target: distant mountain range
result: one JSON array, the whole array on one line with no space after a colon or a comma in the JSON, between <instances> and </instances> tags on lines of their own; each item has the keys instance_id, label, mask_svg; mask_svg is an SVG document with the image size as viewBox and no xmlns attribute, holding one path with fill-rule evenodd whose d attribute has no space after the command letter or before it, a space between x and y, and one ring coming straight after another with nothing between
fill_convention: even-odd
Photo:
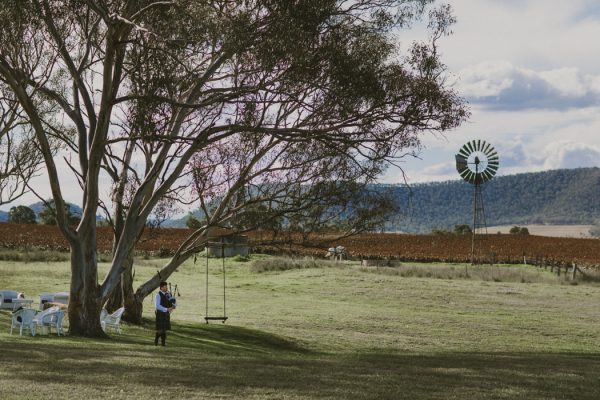
<instances>
[{"instance_id":1,"label":"distant mountain range","mask_svg":"<svg viewBox=\"0 0 600 400\"><path fill-rule=\"evenodd\" d=\"M528 173L497 177L482 186L487 226L503 225L550 224L593 224L600 220L600 168L581 168ZM391 218L385 227L385 231L400 231L412 233L423 233L438 229L452 229L456 224L472 224L472 207L473 186L461 180L416 184L409 187L405 185L376 185L374 189L390 192L400 206L400 213ZM168 227L184 227L187 217L166 222Z\"/></svg>"},{"instance_id":2,"label":"distant mountain range","mask_svg":"<svg viewBox=\"0 0 600 400\"><path fill-rule=\"evenodd\" d=\"M551 224L593 224L600 221L600 168L582 168L578 169L565 169L503 176L497 177L482 186L487 226L502 225ZM453 181L418 184L408 187L404 185L376 185L376 190L390 191L400 206L400 213L392 218L384 228L388 231L401 231L415 233L429 232L434 229L451 229L457 224L472 224L472 199L473 187L462 180ZM168 227L185 227L186 217L167 221L163 226ZM39 202L28 206L38 214L43 209L43 203ZM71 213L81 215L81 208L71 204ZM0 211L0 222L6 221L9 213Z\"/></svg>"},{"instance_id":3,"label":"distant mountain range","mask_svg":"<svg viewBox=\"0 0 600 400\"><path fill-rule=\"evenodd\" d=\"M593 224L600 221L600 168L580 168L555 170L533 173L527 173L497 177L482 186L486 221L488 226L500 225L551 224ZM417 184L408 188L404 186L387 186L385 190L391 190L401 207L401 215L386 226L386 230L396 230L410 232L428 232L436 228L451 229L457 224L471 224L473 209L473 186L463 181L452 181L422 184Z\"/></svg>"}]
</instances>

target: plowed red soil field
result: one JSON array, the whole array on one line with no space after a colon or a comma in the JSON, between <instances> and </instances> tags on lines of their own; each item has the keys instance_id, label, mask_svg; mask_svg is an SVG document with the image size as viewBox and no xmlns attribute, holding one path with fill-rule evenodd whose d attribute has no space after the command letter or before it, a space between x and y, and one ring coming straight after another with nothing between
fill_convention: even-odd
<instances>
[{"instance_id":1,"label":"plowed red soil field","mask_svg":"<svg viewBox=\"0 0 600 400\"><path fill-rule=\"evenodd\" d=\"M302 255L324 256L328 246L343 245L351 258L390 258L408 261L426 261L463 262L470 261L471 237L467 235L417 235L395 234L364 234L341 240L325 242L319 247L284 246L276 247L259 243L258 236L250 232L249 239L251 247L257 252L289 252ZM600 265L600 239L562 238L526 235L490 234L481 243L481 254L486 260L493 255L497 262L517 263L522 262L525 256L530 263L537 257L542 257L556 261L575 262L581 265ZM0 223L0 248L35 248L68 251L68 245L57 227L44 225L23 225ZM140 251L167 252L174 250L192 231L185 229L147 229L136 249ZM98 228L98 251L110 251L112 243L112 234L110 228Z\"/></svg>"}]
</instances>

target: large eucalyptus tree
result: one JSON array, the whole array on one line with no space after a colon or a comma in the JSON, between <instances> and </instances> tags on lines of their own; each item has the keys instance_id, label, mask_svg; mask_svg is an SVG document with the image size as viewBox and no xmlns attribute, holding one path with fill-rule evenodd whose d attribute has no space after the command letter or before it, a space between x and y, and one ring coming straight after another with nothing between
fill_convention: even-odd
<instances>
[{"instance_id":1,"label":"large eucalyptus tree","mask_svg":"<svg viewBox=\"0 0 600 400\"><path fill-rule=\"evenodd\" d=\"M431 0L96 0L4 0L0 4L0 79L20 106L35 137L35 149L43 158L57 212L57 222L71 249L70 334L88 336L103 335L98 321L102 304L122 284L126 305L136 316L141 315L141 300L158 285L158 274L133 292L130 272L136 241L158 206L171 199L193 202L205 210L206 224L192 233L161 270L162 279L204 245L209 226L237 226L239 222L298 215L323 221L323 212L343 211L360 226L362 209L377 211L377 197L351 199L377 177L389 163L419 147L419 136L427 131L442 132L458 126L468 116L463 102L449 86L435 45L453 21L448 6L430 10L430 39L399 48L402 30L424 14ZM101 282L98 276L96 249L96 214L101 206L111 209L115 237L111 269ZM55 158L57 143L81 187L82 220L76 227L69 226L64 205L61 171ZM101 181L112 181L110 200L104 203Z\"/></svg>"}]
</instances>

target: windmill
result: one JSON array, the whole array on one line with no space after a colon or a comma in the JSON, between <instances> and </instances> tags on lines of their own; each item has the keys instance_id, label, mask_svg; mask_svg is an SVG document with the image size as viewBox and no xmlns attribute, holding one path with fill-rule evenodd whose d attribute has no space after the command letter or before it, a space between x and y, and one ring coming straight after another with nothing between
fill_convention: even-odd
<instances>
[{"instance_id":1,"label":"windmill","mask_svg":"<svg viewBox=\"0 0 600 400\"><path fill-rule=\"evenodd\" d=\"M489 144L481 140L472 140L461 147L457 155L455 155L457 171L463 179L474 186L473 195L473 218L471 252L471 263L475 264L475 257L477 249L476 242L477 238L481 238L483 234L487 234L487 226L486 226L481 185L493 178L497 171L499 166L499 158L495 149Z\"/></svg>"}]
</instances>

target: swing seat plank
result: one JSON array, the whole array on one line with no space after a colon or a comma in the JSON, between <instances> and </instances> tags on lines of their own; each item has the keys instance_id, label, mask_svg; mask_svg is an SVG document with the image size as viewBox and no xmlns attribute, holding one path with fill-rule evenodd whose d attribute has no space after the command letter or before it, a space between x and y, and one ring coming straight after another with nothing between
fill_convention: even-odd
<instances>
[{"instance_id":1,"label":"swing seat plank","mask_svg":"<svg viewBox=\"0 0 600 400\"><path fill-rule=\"evenodd\" d=\"M224 323L229 318L225 316L221 317L214 317L206 316L204 318L207 324L210 321L214 321L214 320L218 321L222 321Z\"/></svg>"}]
</instances>

